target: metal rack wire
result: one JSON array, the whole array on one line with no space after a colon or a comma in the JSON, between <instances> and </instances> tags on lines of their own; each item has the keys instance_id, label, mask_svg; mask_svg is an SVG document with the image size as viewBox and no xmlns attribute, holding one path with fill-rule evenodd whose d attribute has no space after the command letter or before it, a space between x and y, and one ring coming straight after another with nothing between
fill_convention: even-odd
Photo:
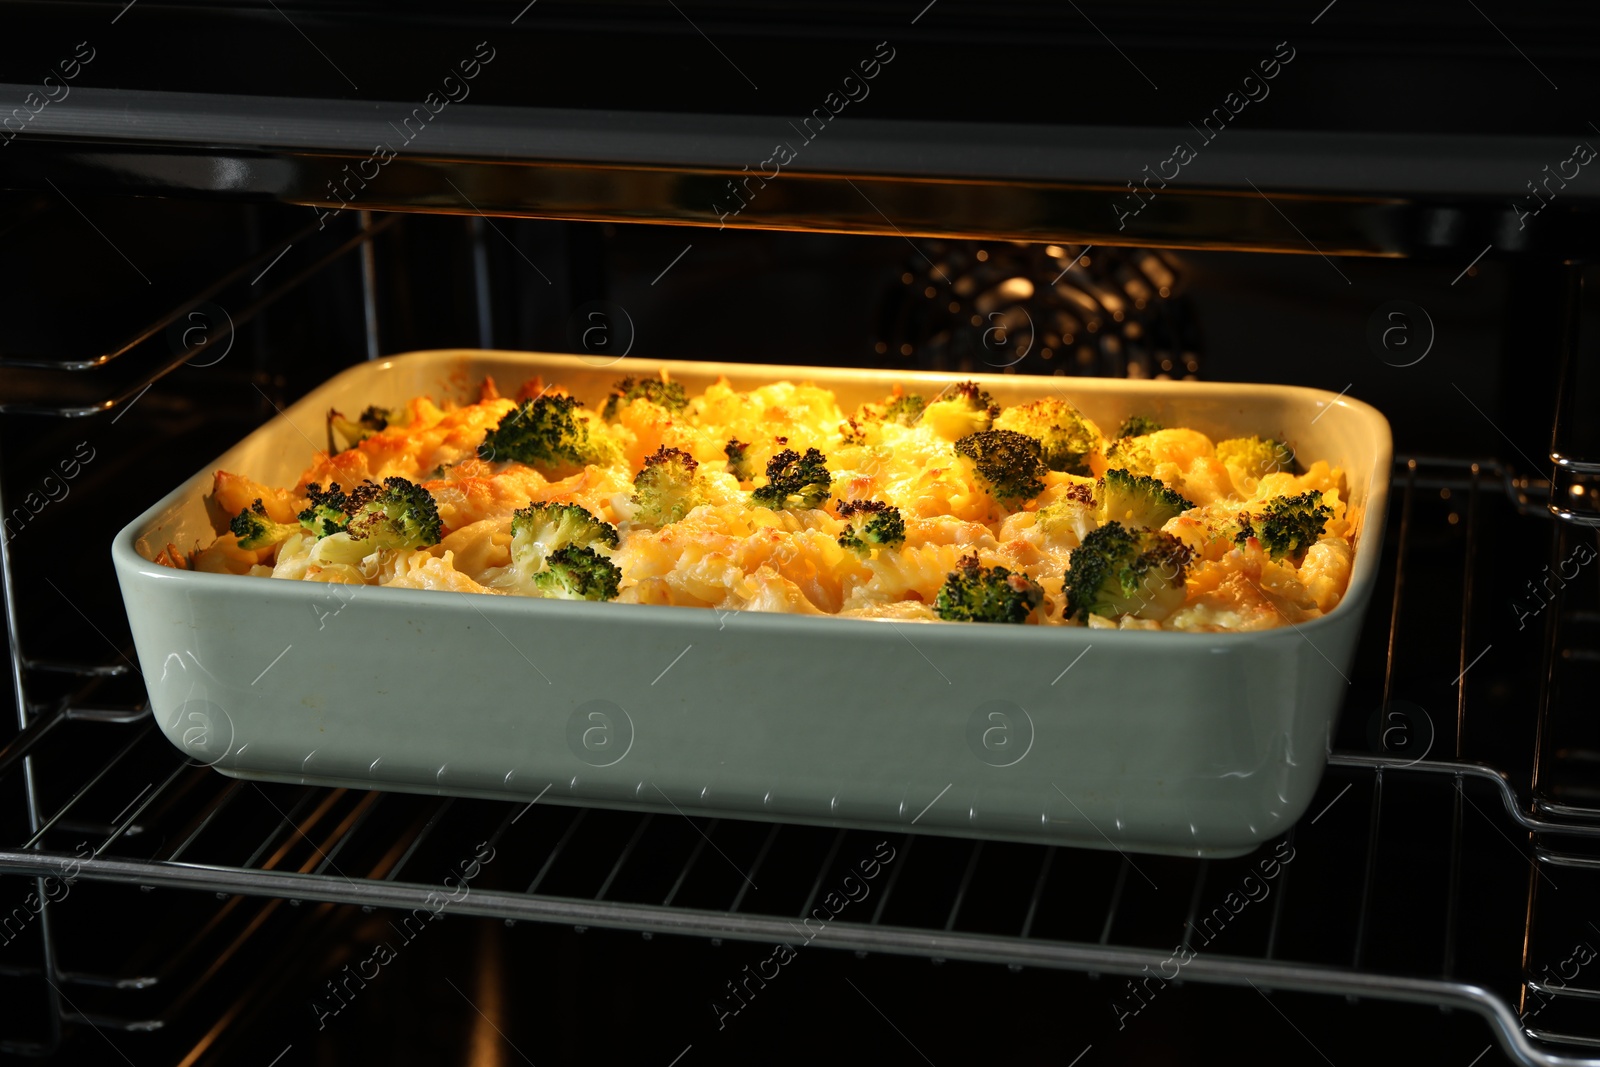
<instances>
[{"instance_id":1,"label":"metal rack wire","mask_svg":"<svg viewBox=\"0 0 1600 1067\"><path fill-rule=\"evenodd\" d=\"M64 701L53 719L36 719L0 752L0 770L52 762L50 722L87 718L126 737L62 804L34 820L28 838L0 852L0 872L44 878L74 863L80 879L217 893L215 912L191 940L209 945L220 966L265 913L285 902L318 901L404 909L428 908L463 841L480 841L522 860L502 863L450 907L458 913L526 921L767 942L796 939L836 948L1140 977L1172 965L1174 937L1194 956L1182 966L1182 979L1461 1007L1488 1019L1508 1053L1528 1064L1600 1063L1600 1031L1584 1011L1600 994L1600 981L1549 969L1582 926L1571 923L1571 905L1600 891L1600 823L1536 804L1527 781L1467 755L1489 712L1468 717L1474 615L1487 513L1526 524L1510 472L1496 464L1411 458L1396 466L1398 518L1391 527L1392 594L1380 668L1369 662L1366 680L1390 707L1411 672L1404 649L1414 569L1425 562L1438 574L1440 537L1451 549L1443 570L1459 567L1461 604L1454 732L1424 758L1347 746L1336 752L1309 819L1278 844L1325 874L1305 875L1286 863L1272 905L1220 948L1211 948L1206 909L1249 873L1253 861L1190 861L910 836L891 841L896 858L871 910L800 930L822 890L880 838L860 831L618 813L537 803L526 805L233 781L181 760L140 710L109 713ZM192 998L197 980L179 984L153 1013L136 1015L61 1007L61 1019L132 1030L164 1026ZM1432 880L1445 913L1421 940L1400 930L1406 906L1395 886L1408 870ZM110 975L76 975L47 956L41 973L52 985L151 988L173 968ZM1142 890L1152 878L1189 891L1157 897ZM101 838L87 856L72 843L92 834ZM1361 724L1348 713L1341 743L1357 735ZM1419 863L1423 840L1448 844ZM1529 867L1509 869L1510 849ZM1562 1058L1587 1048L1589 1059Z\"/></svg>"}]
</instances>

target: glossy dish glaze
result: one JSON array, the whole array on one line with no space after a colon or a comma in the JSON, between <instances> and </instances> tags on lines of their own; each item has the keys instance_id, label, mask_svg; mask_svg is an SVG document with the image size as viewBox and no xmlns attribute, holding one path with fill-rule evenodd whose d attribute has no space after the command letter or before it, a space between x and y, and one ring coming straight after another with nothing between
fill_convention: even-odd
<instances>
[{"instance_id":1,"label":"glossy dish glaze","mask_svg":"<svg viewBox=\"0 0 1600 1067\"><path fill-rule=\"evenodd\" d=\"M1270 432L1343 469L1360 530L1346 599L1322 619L1260 632L1211 634L953 623L926 624L338 586L176 570L150 562L170 543L185 551L216 533L206 497L218 467L270 484L292 484L326 440L326 411L398 404L418 393L470 400L483 374L511 384L540 373L593 405L622 374L654 374L662 361L444 350L357 365L325 383L200 471L118 534L112 551L154 710L166 735L193 758L237 777L771 819L1189 855L1241 855L1302 815L1320 778L1358 633L1375 582L1392 454L1388 424L1371 406L1323 391L1292 387L977 375L1002 405L1063 393L1103 425L1134 409L1214 437ZM845 408L901 385L931 394L956 378L939 374L668 362L672 375L694 390L725 374L738 389L785 378L834 389Z\"/></svg>"}]
</instances>

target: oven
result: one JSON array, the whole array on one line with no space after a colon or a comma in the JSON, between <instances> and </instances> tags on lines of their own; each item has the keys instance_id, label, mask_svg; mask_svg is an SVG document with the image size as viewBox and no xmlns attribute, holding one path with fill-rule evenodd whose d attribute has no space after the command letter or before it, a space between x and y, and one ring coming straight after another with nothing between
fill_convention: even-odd
<instances>
[{"instance_id":1,"label":"oven","mask_svg":"<svg viewBox=\"0 0 1600 1067\"><path fill-rule=\"evenodd\" d=\"M1297 1062L1600 1063L1600 599L1595 247L1594 13L1487 5L1115 5L572 3L3 3L0 83L0 504L9 718L0 739L0 1052L19 1063L245 1064L854 1061L1083 1063ZM202 464L344 366L435 347L571 352L600 367L638 357L1062 376L1192 379L1314 386L1375 404L1393 424L1396 457L1381 568L1319 791L1295 828L1241 859L1200 859L831 827L232 780L182 755L153 724L108 551L114 533ZM877 860L883 873L869 902L816 930L795 928L852 868ZM440 887L470 867L471 891L438 910Z\"/></svg>"}]
</instances>

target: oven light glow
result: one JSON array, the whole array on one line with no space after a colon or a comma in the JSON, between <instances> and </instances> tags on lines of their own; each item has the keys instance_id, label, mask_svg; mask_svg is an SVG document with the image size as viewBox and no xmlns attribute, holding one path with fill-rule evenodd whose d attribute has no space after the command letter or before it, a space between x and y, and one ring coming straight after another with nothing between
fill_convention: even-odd
<instances>
[{"instance_id":1,"label":"oven light glow","mask_svg":"<svg viewBox=\"0 0 1600 1067\"><path fill-rule=\"evenodd\" d=\"M1000 296L1006 300L1017 301L1030 299L1034 294L1035 289L1032 281L1025 277L1018 276L1007 279L998 288Z\"/></svg>"},{"instance_id":2,"label":"oven light glow","mask_svg":"<svg viewBox=\"0 0 1600 1067\"><path fill-rule=\"evenodd\" d=\"M1581 497L1585 495L1585 488L1580 485L1572 485L1569 490L1571 496L1576 497Z\"/></svg>"}]
</instances>

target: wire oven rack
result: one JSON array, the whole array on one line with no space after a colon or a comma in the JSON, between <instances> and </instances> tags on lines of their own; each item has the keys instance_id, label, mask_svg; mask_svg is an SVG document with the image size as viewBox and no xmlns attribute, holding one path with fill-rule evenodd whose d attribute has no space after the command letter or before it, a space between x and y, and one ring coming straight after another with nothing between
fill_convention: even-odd
<instances>
[{"instance_id":1,"label":"wire oven rack","mask_svg":"<svg viewBox=\"0 0 1600 1067\"><path fill-rule=\"evenodd\" d=\"M1575 522L1547 522L1546 487L1494 461L1412 456L1396 464L1396 507L1385 545L1386 598L1377 597L1330 767L1309 818L1274 845L1240 861L1189 860L907 835L891 840L896 858L871 910L805 930L817 944L842 949L1149 978L1185 952L1184 980L1456 1006L1484 1017L1509 1055L1527 1064L1600 1064L1600 968L1586 970L1599 931L1581 909L1600 892L1600 807L1570 766L1592 773L1595 751L1572 708L1592 689L1599 601L1593 576L1562 587L1550 610L1534 613L1541 654L1479 662L1496 646L1512 647L1502 601L1515 595L1496 562L1520 544L1556 565L1593 535ZM131 960L116 974L76 968L53 947L50 907L38 910L38 963L4 965L0 977L42 981L50 1030L40 1042L7 1044L5 1051L47 1053L59 1042L61 1022L134 1030L157 1029L176 1017L279 904L315 901L401 909L428 907L462 841L482 841L506 855L452 910L499 919L766 942L792 940L822 891L880 836L822 828L233 781L185 761L157 732L143 703L111 704L105 695L127 680L120 668L29 660L22 651L9 554L0 546L19 733L0 749L0 786L19 785L28 805L26 829L0 847L0 873L31 877L42 900L51 876L212 893L183 950L163 961ZM1270 904L1235 913L1218 909L1262 870L1262 856L1284 857ZM105 402L54 406L53 413L74 416L114 409L183 361L170 360ZM364 249L388 220L361 218L360 227L275 295L354 249ZM45 672L78 679L59 700L30 703L25 683ZM297 238L261 249L220 283L242 277ZM141 331L146 338L209 297L206 290ZM371 271L363 270L370 352L376 352ZM1418 909L1417 889L1444 906ZM138 338L84 368L120 357Z\"/></svg>"}]
</instances>

